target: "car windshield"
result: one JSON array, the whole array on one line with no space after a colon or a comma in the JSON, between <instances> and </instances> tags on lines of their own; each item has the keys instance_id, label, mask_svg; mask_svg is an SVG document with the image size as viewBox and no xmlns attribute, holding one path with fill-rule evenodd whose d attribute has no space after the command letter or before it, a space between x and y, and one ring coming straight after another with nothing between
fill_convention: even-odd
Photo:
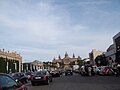
<instances>
[{"instance_id":1,"label":"car windshield","mask_svg":"<svg viewBox=\"0 0 120 90\"><path fill-rule=\"evenodd\" d=\"M19 74L14 74L13 77L19 77L21 75Z\"/></svg>"},{"instance_id":2,"label":"car windshield","mask_svg":"<svg viewBox=\"0 0 120 90\"><path fill-rule=\"evenodd\" d=\"M71 70L66 70L69 72L71 72Z\"/></svg>"},{"instance_id":3,"label":"car windshield","mask_svg":"<svg viewBox=\"0 0 120 90\"><path fill-rule=\"evenodd\" d=\"M1 84L2 88L5 88L2 90L10 90L12 89L8 89L13 87L18 85L17 84L12 78L11 78L7 76L3 75L3 77L1 74L0 79L0 86Z\"/></svg>"},{"instance_id":4,"label":"car windshield","mask_svg":"<svg viewBox=\"0 0 120 90\"><path fill-rule=\"evenodd\" d=\"M57 70L53 71L51 72L60 72Z\"/></svg>"},{"instance_id":5,"label":"car windshield","mask_svg":"<svg viewBox=\"0 0 120 90\"><path fill-rule=\"evenodd\" d=\"M35 72L35 75L46 75L46 72L44 71L38 71L40 72Z\"/></svg>"}]
</instances>

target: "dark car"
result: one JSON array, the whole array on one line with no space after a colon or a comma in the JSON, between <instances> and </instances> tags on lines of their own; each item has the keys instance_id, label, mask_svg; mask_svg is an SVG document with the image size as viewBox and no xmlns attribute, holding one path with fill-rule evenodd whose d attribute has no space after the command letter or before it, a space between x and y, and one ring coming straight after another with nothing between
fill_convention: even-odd
<instances>
[{"instance_id":1,"label":"dark car","mask_svg":"<svg viewBox=\"0 0 120 90\"><path fill-rule=\"evenodd\" d=\"M31 80L31 83L33 86L37 84L43 83L48 85L51 81L52 83L52 75L47 71L39 71L35 72Z\"/></svg>"},{"instance_id":2,"label":"dark car","mask_svg":"<svg viewBox=\"0 0 120 90\"><path fill-rule=\"evenodd\" d=\"M65 71L65 76L69 75L73 75L73 74L72 70L69 69Z\"/></svg>"},{"instance_id":3,"label":"dark car","mask_svg":"<svg viewBox=\"0 0 120 90\"><path fill-rule=\"evenodd\" d=\"M80 72L80 70L79 69L75 69L73 72L77 74L81 73Z\"/></svg>"},{"instance_id":4,"label":"dark car","mask_svg":"<svg viewBox=\"0 0 120 90\"><path fill-rule=\"evenodd\" d=\"M16 82L13 78L6 74L1 74L0 72L0 90L28 90L25 86L20 83Z\"/></svg>"},{"instance_id":5,"label":"dark car","mask_svg":"<svg viewBox=\"0 0 120 90\"><path fill-rule=\"evenodd\" d=\"M94 76L95 74L94 67L90 64L86 65L85 65L81 67L80 72L82 76Z\"/></svg>"},{"instance_id":6,"label":"dark car","mask_svg":"<svg viewBox=\"0 0 120 90\"><path fill-rule=\"evenodd\" d=\"M28 77L23 73L14 73L13 76L14 79L19 82L19 81L23 84L28 82Z\"/></svg>"},{"instance_id":7,"label":"dark car","mask_svg":"<svg viewBox=\"0 0 120 90\"><path fill-rule=\"evenodd\" d=\"M60 71L56 70L52 71L49 73L53 76L51 77L60 77Z\"/></svg>"},{"instance_id":8,"label":"dark car","mask_svg":"<svg viewBox=\"0 0 120 90\"><path fill-rule=\"evenodd\" d=\"M64 70L60 70L60 75L63 75L65 71Z\"/></svg>"},{"instance_id":9,"label":"dark car","mask_svg":"<svg viewBox=\"0 0 120 90\"><path fill-rule=\"evenodd\" d=\"M25 75L27 76L28 80L32 80L31 79L34 73L32 72L26 72Z\"/></svg>"}]
</instances>

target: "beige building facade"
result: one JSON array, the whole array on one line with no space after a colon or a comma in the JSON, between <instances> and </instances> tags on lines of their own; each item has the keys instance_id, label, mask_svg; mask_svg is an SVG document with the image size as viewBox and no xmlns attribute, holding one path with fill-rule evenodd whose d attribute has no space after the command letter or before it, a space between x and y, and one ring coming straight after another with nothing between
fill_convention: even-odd
<instances>
[{"instance_id":1,"label":"beige building facade","mask_svg":"<svg viewBox=\"0 0 120 90\"><path fill-rule=\"evenodd\" d=\"M89 53L90 63L93 65L95 65L95 58L98 56L103 54L103 51L98 50L94 49Z\"/></svg>"},{"instance_id":2,"label":"beige building facade","mask_svg":"<svg viewBox=\"0 0 120 90\"><path fill-rule=\"evenodd\" d=\"M43 70L44 69L44 65L43 62L42 62L38 60L34 60L33 62L25 63L23 63L23 70L24 72L31 71L36 71Z\"/></svg>"},{"instance_id":3,"label":"beige building facade","mask_svg":"<svg viewBox=\"0 0 120 90\"><path fill-rule=\"evenodd\" d=\"M19 72L21 72L22 66L22 57L19 53L18 55L16 51L11 52L3 50L5 49L1 50L0 48L0 57L4 59L6 59L11 61L15 60L13 61L18 61L19 63L19 65L16 65L16 63L12 63L14 64L16 69L19 68ZM9 65L9 63L6 64L8 65L4 67L10 66ZM7 67L6 69L8 69Z\"/></svg>"}]
</instances>

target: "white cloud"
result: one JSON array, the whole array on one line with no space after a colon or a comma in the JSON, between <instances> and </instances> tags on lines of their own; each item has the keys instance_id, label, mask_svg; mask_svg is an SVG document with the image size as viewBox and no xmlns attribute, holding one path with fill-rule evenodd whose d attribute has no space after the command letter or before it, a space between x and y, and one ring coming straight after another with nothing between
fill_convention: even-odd
<instances>
[{"instance_id":1,"label":"white cloud","mask_svg":"<svg viewBox=\"0 0 120 90\"><path fill-rule=\"evenodd\" d=\"M94 26L91 26L93 21L85 21L91 23L91 25L87 25L86 23L81 23L75 16L71 16L72 10L71 12L66 8L56 4L56 5L48 1L38 1L37 3L32 1L32 0L27 1L21 0L8 1L2 0L0 6L0 25L1 27L0 32L2 32L2 34L0 37L1 38L0 42L1 48L6 48L11 50L14 49L18 51L18 52L22 52L24 59L44 59L49 60L58 55L59 54L63 53L63 55L65 51L68 51L68 53L74 53L83 57L88 57L88 52L89 52L94 48L105 50L108 45L112 43L112 36L114 32L115 31L110 31L109 35L104 34L111 29L107 30L108 31L103 31L106 28L97 27L93 25ZM73 18L74 18L78 21L76 22L72 22ZM84 20L86 20L86 17L80 17ZM84 2L89 4L92 2ZM119 29L115 30L119 32ZM101 31L97 31L97 30L101 30ZM97 9L94 10L97 11ZM78 12L80 11L75 11Z\"/></svg>"},{"instance_id":2,"label":"white cloud","mask_svg":"<svg viewBox=\"0 0 120 90\"><path fill-rule=\"evenodd\" d=\"M88 1L84 1L77 3L80 5L90 5L94 4L98 5L107 4L111 2L110 0L96 0L98 1L94 0L86 0Z\"/></svg>"}]
</instances>

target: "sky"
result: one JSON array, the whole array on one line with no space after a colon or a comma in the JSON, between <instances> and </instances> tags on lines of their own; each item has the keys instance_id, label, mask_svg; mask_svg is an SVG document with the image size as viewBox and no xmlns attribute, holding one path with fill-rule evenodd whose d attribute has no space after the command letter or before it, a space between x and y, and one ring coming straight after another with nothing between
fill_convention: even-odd
<instances>
[{"instance_id":1,"label":"sky","mask_svg":"<svg viewBox=\"0 0 120 90\"><path fill-rule=\"evenodd\" d=\"M17 51L17 53L20 53L23 58L24 63L25 62L30 62L34 60L47 61L51 61L55 57L57 59L60 53L61 57L62 58L63 58L66 51L68 53L71 58L73 54L74 53L76 57L80 56L81 58L85 58L89 56L88 54L94 49L105 51L113 42L113 36L117 34L120 30L120 0L0 0L0 49L5 49L5 51Z\"/></svg>"}]
</instances>

